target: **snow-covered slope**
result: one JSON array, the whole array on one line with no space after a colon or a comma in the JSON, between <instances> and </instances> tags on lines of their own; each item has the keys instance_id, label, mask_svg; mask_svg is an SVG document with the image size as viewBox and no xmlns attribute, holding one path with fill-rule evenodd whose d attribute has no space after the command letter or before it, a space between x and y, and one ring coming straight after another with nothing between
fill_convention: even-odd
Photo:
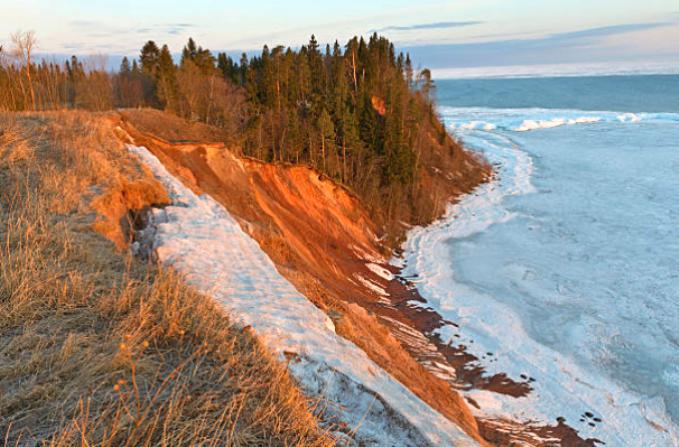
<instances>
[{"instance_id":1,"label":"snow-covered slope","mask_svg":"<svg viewBox=\"0 0 679 447\"><path fill-rule=\"evenodd\" d=\"M160 261L183 274L191 285L211 296L242 324L252 326L270 349L283 359L290 356L289 369L307 395L327 400L326 415L343 421L355 433L354 440L370 445L444 445L467 446L476 444L461 429L432 409L368 358L364 352L335 333L332 321L301 294L277 271L273 263L250 236L245 233L233 217L218 203L207 195L198 196L171 175L156 157L143 147L128 146L166 187L172 200L171 206L153 211L150 224L144 236L150 238Z\"/></svg>"}]
</instances>

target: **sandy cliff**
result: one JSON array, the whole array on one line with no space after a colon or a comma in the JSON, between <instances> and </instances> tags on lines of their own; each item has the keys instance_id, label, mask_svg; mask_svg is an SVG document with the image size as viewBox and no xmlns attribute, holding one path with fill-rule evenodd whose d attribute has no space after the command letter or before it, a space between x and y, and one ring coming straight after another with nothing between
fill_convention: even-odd
<instances>
[{"instance_id":1,"label":"sandy cliff","mask_svg":"<svg viewBox=\"0 0 679 447\"><path fill-rule=\"evenodd\" d=\"M406 288L393 278L386 260L391 253L380 241L380 231L358 198L348 190L308 167L265 163L236 156L219 144L173 143L139 130L130 120L125 120L122 126L135 143L146 147L163 162L167 169L195 192L208 194L221 203L274 261L279 271L334 321L338 333L362 348L369 357L431 406L460 426L469 434L481 442L476 421L463 398L451 387L449 382L433 374L420 364L410 350L437 350L423 335L416 341L417 346L406 347L390 327L410 327L417 332L416 325L389 303L386 288ZM476 160L469 156L459 161L462 169L474 169ZM481 179L484 167L478 164Z\"/></svg>"},{"instance_id":2,"label":"sandy cliff","mask_svg":"<svg viewBox=\"0 0 679 447\"><path fill-rule=\"evenodd\" d=\"M442 317L425 307L413 306L412 301L422 300L409 279L398 276L398 270L386 262L393 254L387 241L398 240L408 223L389 233L377 224L357 196L347 189L306 166L264 163L239 156L219 143L210 143L210 130L193 127L187 132L178 132L172 124L165 129L149 123L162 117L150 117L138 112L122 112L120 138L147 148L159 159L168 171L196 193L210 195L226 209L274 262L278 271L312 302L332 319L338 334L360 347L371 359L433 408L460 427L483 446L490 442L504 445L519 440L541 446L540 438L572 438L565 445L580 445L580 441L568 427L533 427L523 436L524 428L510 422L488 420L473 413L471 405L457 390L474 387L519 396L531 392L529 383L517 383L502 374L488 376L480 367L469 365L477 360L462 348L443 345L433 331L442 324ZM446 203L471 190L490 175L490 168L469 153L461 149L448 154L433 153L425 160L423 180L430 196L422 199ZM128 227L137 220L138 212L134 212L126 218Z\"/></svg>"}]
</instances>

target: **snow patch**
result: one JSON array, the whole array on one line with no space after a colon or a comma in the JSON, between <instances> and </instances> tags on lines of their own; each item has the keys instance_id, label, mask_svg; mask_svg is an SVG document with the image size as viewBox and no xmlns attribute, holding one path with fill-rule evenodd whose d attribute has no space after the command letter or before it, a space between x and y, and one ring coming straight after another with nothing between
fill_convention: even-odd
<instances>
[{"instance_id":1,"label":"snow patch","mask_svg":"<svg viewBox=\"0 0 679 447\"><path fill-rule=\"evenodd\" d=\"M355 274L354 277L359 280L362 285L374 292L383 297L387 297L390 295L381 286L374 282L370 280L365 278L359 274Z\"/></svg>"},{"instance_id":2,"label":"snow patch","mask_svg":"<svg viewBox=\"0 0 679 447\"><path fill-rule=\"evenodd\" d=\"M366 261L373 263L377 263L377 264L385 262L385 259L379 255L375 253L370 253L360 247L355 245L351 245L350 247L354 253L358 257Z\"/></svg>"},{"instance_id":3,"label":"snow patch","mask_svg":"<svg viewBox=\"0 0 679 447\"><path fill-rule=\"evenodd\" d=\"M374 273L387 281L391 281L394 279L394 275L388 270L380 265L373 263L367 263L366 266Z\"/></svg>"}]
</instances>

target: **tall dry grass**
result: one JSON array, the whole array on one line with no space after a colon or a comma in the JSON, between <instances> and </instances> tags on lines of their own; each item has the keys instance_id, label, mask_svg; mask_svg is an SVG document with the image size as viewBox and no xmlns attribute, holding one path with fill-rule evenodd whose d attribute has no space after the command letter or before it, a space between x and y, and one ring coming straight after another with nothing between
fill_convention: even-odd
<instances>
[{"instance_id":1,"label":"tall dry grass","mask_svg":"<svg viewBox=\"0 0 679 447\"><path fill-rule=\"evenodd\" d=\"M124 179L150 179L150 175L134 163L115 136L112 123L106 116L74 111L43 114L0 115L0 445L92 446L199 445L332 445L332 439L319 428L308 404L286 372L252 335L229 324L227 317L206 298L189 289L171 272L148 266L115 251L113 245L90 229L96 216L88 204L96 196Z\"/></svg>"}]
</instances>

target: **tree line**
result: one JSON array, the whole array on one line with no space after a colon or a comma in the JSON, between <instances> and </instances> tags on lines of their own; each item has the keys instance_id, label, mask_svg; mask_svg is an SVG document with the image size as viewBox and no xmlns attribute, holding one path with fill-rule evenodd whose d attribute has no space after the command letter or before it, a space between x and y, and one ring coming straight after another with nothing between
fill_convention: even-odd
<instances>
[{"instance_id":1,"label":"tree line","mask_svg":"<svg viewBox=\"0 0 679 447\"><path fill-rule=\"evenodd\" d=\"M168 46L149 41L141 48L138 58L124 58L118 72L109 72L101 61L82 61L75 56L63 63L33 61L34 35L27 33L12 36L12 51L0 50L0 111L69 109L108 110L114 108L147 107L162 109L190 120L222 128L244 155L266 161L308 164L355 190L369 205L382 211L386 218L394 218L399 203L408 202L416 192L422 154L435 145L451 148L453 144L434 112L432 96L433 84L429 70L415 70L409 55L396 52L393 43L375 33L367 39L355 37L342 46L338 42L321 48L314 36L298 49L264 46L261 54L251 57L244 53L237 62L224 52L215 54L190 39L183 48L179 62L175 62Z\"/></svg>"}]
</instances>

